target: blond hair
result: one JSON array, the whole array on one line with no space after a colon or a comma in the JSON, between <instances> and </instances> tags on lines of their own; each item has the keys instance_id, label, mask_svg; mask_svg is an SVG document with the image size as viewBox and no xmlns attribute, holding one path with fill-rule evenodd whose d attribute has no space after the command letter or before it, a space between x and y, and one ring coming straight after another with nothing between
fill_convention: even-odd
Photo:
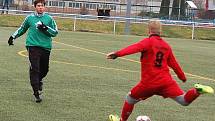
<instances>
[{"instance_id":1,"label":"blond hair","mask_svg":"<svg viewBox=\"0 0 215 121\"><path fill-rule=\"evenodd\" d=\"M148 24L149 34L156 34L160 35L161 33L161 25L160 21L156 20L150 20Z\"/></svg>"}]
</instances>

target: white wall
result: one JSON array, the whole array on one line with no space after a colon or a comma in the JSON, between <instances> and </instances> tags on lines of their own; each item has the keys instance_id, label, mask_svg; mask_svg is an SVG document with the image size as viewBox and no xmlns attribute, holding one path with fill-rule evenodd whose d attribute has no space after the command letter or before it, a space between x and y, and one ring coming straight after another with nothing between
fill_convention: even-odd
<instances>
[{"instance_id":1,"label":"white wall","mask_svg":"<svg viewBox=\"0 0 215 121\"><path fill-rule=\"evenodd\" d=\"M215 0L209 0L209 8L207 9L211 10L215 10Z\"/></svg>"}]
</instances>

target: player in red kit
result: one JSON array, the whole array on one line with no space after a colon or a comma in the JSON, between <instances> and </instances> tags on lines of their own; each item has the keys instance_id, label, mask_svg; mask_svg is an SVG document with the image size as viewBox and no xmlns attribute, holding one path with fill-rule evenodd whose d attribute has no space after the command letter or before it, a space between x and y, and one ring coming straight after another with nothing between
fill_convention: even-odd
<instances>
[{"instance_id":1,"label":"player in red kit","mask_svg":"<svg viewBox=\"0 0 215 121\"><path fill-rule=\"evenodd\" d=\"M169 44L163 40L160 36L161 30L161 24L159 21L151 20L148 25L149 33L149 37L142 40L125 48L118 51L107 54L107 59L117 59L115 58L140 52L141 54L140 60L141 62L141 80L137 85L133 87L126 97L122 110L120 119L117 115L110 115L109 118L110 121L127 121L130 114L131 114L135 104L140 101L148 98L154 95L158 95L167 98L171 98L180 104L184 106L188 105L197 98L200 94L207 93L214 93L213 87L196 84L195 83L194 88L192 88L186 92L183 91L172 77L170 73L169 67L172 68L177 75L178 78L184 82L187 80L185 75L177 61L175 57Z\"/></svg>"}]
</instances>

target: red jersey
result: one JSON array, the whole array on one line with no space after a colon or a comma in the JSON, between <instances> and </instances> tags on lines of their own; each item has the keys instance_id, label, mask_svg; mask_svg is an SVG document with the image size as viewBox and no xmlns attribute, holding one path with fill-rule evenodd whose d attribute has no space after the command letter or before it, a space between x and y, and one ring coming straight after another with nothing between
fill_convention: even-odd
<instances>
[{"instance_id":1,"label":"red jersey","mask_svg":"<svg viewBox=\"0 0 215 121\"><path fill-rule=\"evenodd\" d=\"M155 85L159 85L165 82L166 83L170 83L175 80L173 80L171 75L169 71L169 67L171 67L177 75L180 80L184 80L185 82L186 78L185 75L175 58L171 48L168 43L163 40L160 36L156 35L152 35L148 38L146 38L138 42L118 51L115 54L119 57L136 53L141 52L141 58L140 56L141 66L141 82L144 83L150 82L150 83Z\"/></svg>"}]
</instances>

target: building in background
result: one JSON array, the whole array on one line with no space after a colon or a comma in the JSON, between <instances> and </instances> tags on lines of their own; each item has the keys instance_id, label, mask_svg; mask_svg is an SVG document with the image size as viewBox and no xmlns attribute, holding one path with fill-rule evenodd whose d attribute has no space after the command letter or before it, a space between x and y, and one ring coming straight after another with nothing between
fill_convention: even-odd
<instances>
[{"instance_id":1,"label":"building in background","mask_svg":"<svg viewBox=\"0 0 215 121\"><path fill-rule=\"evenodd\" d=\"M47 11L50 12L66 13L77 14L87 14L98 15L98 9L106 9L110 10L110 16L125 16L126 12L126 8L127 0L46 0ZM143 16L147 15L145 13L153 14L157 14L159 13L162 0L131 0L132 4L131 11L131 16L136 17L134 16L138 16L142 13L144 13ZM215 10L215 0L193 0L193 2L197 5L198 9L209 11L212 14ZM33 3L34 0L11 0L12 5L11 6L17 8L15 9L29 10L34 10ZM172 4L174 0L170 0L170 12L171 10ZM0 5L2 5L3 0L0 0Z\"/></svg>"},{"instance_id":2,"label":"building in background","mask_svg":"<svg viewBox=\"0 0 215 121\"><path fill-rule=\"evenodd\" d=\"M86 8L89 12L89 14L96 14L98 9L110 9L110 14L113 16L124 16L126 12L126 8L127 0L47 0L47 7L48 7L50 11L57 11L53 9L59 8L57 9L61 11L62 11L62 8L64 12L75 13L80 13L80 11L82 8ZM132 0L132 5L131 14L135 15L134 16L139 14L142 10L147 11L152 10L154 10L149 7L151 3L151 1L145 0ZM159 1L161 0L155 0L154 4L156 4L157 8L154 8L155 11L159 11L160 2Z\"/></svg>"}]
</instances>

